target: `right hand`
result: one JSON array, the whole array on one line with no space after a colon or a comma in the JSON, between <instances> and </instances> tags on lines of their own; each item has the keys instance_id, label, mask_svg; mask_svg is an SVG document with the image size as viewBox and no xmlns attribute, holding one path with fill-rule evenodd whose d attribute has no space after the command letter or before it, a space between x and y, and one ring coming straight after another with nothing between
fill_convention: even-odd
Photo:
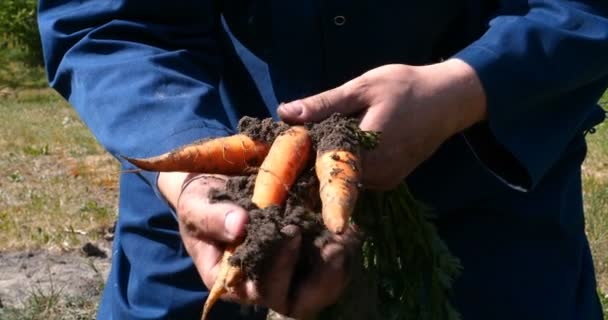
<instances>
[{"instance_id":1,"label":"right hand","mask_svg":"<svg viewBox=\"0 0 608 320\"><path fill-rule=\"evenodd\" d=\"M281 230L288 239L277 254L273 265L262 278L261 282L246 281L232 293L223 298L244 304L254 303L274 310L282 314L298 318L310 316L336 301L347 284L348 275L345 269L348 253L359 246L358 239L350 232L330 239L319 248L319 260L311 274L301 282L297 288L292 288L292 280L300 251L301 237L298 227L291 225ZM248 221L248 214L243 208L233 203L225 202L210 203L209 191L214 188L224 188L227 177L219 175L211 175L180 173L160 173L158 180L158 188L167 200L176 210L178 218L180 234L186 249L193 261L205 285L209 288L213 286L219 270L221 258L227 244L238 244L245 233L245 227Z\"/></svg>"}]
</instances>

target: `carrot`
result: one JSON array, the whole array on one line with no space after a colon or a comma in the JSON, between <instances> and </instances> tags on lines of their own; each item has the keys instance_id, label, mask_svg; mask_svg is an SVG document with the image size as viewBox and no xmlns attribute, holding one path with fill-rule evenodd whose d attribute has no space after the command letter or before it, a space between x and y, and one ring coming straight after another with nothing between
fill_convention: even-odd
<instances>
[{"instance_id":1,"label":"carrot","mask_svg":"<svg viewBox=\"0 0 608 320\"><path fill-rule=\"evenodd\" d=\"M243 134L238 134L231 136L218 138L210 140L202 140L179 148L175 150L158 156L147 158L135 158L123 157L128 161L143 170L163 172L175 171L226 174L230 175L246 173L251 167L256 167L261 164L269 150L269 146L265 143L254 140Z\"/></svg>"},{"instance_id":2,"label":"carrot","mask_svg":"<svg viewBox=\"0 0 608 320\"><path fill-rule=\"evenodd\" d=\"M276 138L272 145L268 155L260 167L256 179L252 198L252 202L261 208L265 208L271 205L280 205L286 198L288 192L298 176L307 163L312 143L307 128L300 126L294 126L284 132Z\"/></svg>"},{"instance_id":3,"label":"carrot","mask_svg":"<svg viewBox=\"0 0 608 320\"><path fill-rule=\"evenodd\" d=\"M281 205L285 200L289 190L308 161L312 143L308 131L305 127L297 126L288 129L279 135L273 143L267 156L261 165L255 181L252 202L262 209L272 205ZM224 252L221 262L219 273L205 303L202 320L205 320L210 309L224 293L228 292L229 288L236 286L243 278L242 269L229 264L228 260L234 253L235 247L229 246Z\"/></svg>"},{"instance_id":4,"label":"carrot","mask_svg":"<svg viewBox=\"0 0 608 320\"><path fill-rule=\"evenodd\" d=\"M226 266L230 266L228 262L228 258L233 254L236 247L234 246L228 246L225 250L222 259L220 263L220 267L217 278L213 286L210 291L203 308L202 320L206 320L207 316L210 311L212 306L217 302L222 295L228 291L227 289L226 282L227 275L230 270L231 269Z\"/></svg>"},{"instance_id":5,"label":"carrot","mask_svg":"<svg viewBox=\"0 0 608 320\"><path fill-rule=\"evenodd\" d=\"M318 153L315 165L315 169L320 185L319 192L322 205L322 215L325 226L332 232L338 234L342 233L346 228L350 217L355 207L358 195L358 187L360 179L360 170L359 159L357 155L351 152L343 150L331 150Z\"/></svg>"}]
</instances>

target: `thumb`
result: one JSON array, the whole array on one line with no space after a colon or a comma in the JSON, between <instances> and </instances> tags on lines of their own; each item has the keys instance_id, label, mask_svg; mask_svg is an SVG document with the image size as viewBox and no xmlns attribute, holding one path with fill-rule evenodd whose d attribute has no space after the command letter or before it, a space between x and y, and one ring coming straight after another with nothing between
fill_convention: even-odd
<instances>
[{"instance_id":1,"label":"thumb","mask_svg":"<svg viewBox=\"0 0 608 320\"><path fill-rule=\"evenodd\" d=\"M347 115L357 112L364 108L364 104L357 97L357 93L351 90L352 85L348 83L338 87L312 96L287 103L283 103L279 106L277 111L280 118L284 121L288 123L318 122L327 118L335 113L339 113Z\"/></svg>"}]
</instances>

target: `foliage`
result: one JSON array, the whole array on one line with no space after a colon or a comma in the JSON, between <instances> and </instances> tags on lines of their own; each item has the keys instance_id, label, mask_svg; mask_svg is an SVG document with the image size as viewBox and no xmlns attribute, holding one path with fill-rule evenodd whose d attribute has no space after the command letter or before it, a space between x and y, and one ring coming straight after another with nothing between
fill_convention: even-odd
<instances>
[{"instance_id":1,"label":"foliage","mask_svg":"<svg viewBox=\"0 0 608 320\"><path fill-rule=\"evenodd\" d=\"M365 229L373 238L364 245L364 266L378 276L378 288L380 300L379 309L383 319L421 319L454 320L459 319L459 314L451 307L448 296L452 283L462 270L459 260L450 253L447 247L440 238L434 226L429 220L429 212L411 196L407 187L403 184L392 191L383 193L377 192L366 192L363 207L358 216L360 226ZM368 212L381 213L380 220L376 214L375 219L364 219L375 216Z\"/></svg>"},{"instance_id":2,"label":"foliage","mask_svg":"<svg viewBox=\"0 0 608 320\"><path fill-rule=\"evenodd\" d=\"M49 87L46 77L44 68L41 66L33 66L23 61L25 60L23 51L16 48L7 48L5 49L0 49L0 98L25 88L32 89L37 88L37 89Z\"/></svg>"},{"instance_id":3,"label":"foliage","mask_svg":"<svg viewBox=\"0 0 608 320\"><path fill-rule=\"evenodd\" d=\"M450 253L431 222L428 210L413 198L404 183L389 192L377 192L367 191L363 193L353 218L356 224L365 235L361 260L351 263L355 269L358 264L363 266L359 269L351 270L354 274L349 288L338 304L323 312L320 319L380 319L459 320L461 315L450 305L449 296L452 283L462 270L459 260Z\"/></svg>"},{"instance_id":4,"label":"foliage","mask_svg":"<svg viewBox=\"0 0 608 320\"><path fill-rule=\"evenodd\" d=\"M11 48L18 48L20 53L19 59L31 66L38 66L43 63L41 43L37 25L37 14L36 0L1 0L0 5L0 49L5 50Z\"/></svg>"}]
</instances>

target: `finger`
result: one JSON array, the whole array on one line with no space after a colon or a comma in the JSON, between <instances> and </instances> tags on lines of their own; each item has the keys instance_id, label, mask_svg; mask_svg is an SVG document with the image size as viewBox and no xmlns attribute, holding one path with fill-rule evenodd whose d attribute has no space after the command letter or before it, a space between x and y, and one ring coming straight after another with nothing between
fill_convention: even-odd
<instances>
[{"instance_id":1,"label":"finger","mask_svg":"<svg viewBox=\"0 0 608 320\"><path fill-rule=\"evenodd\" d=\"M211 288L215 282L220 268L220 264L223 254L222 249L210 242L198 240L193 240L196 241L192 246L186 246L190 249L188 250L193 262L200 274L205 285L209 288Z\"/></svg>"},{"instance_id":2,"label":"finger","mask_svg":"<svg viewBox=\"0 0 608 320\"><path fill-rule=\"evenodd\" d=\"M262 275L261 279L255 281L249 280L237 283L237 285L231 288L231 291L223 296L223 299L244 304L259 304L273 309L278 312L286 312L290 285L298 255L301 241L301 236L297 227L292 225L282 229L281 232L287 236L286 241L277 252L276 259L270 269Z\"/></svg>"},{"instance_id":3,"label":"finger","mask_svg":"<svg viewBox=\"0 0 608 320\"><path fill-rule=\"evenodd\" d=\"M348 265L350 260L358 250L361 242L360 235L355 229L350 228L343 234L338 236L334 236L320 248L320 255L319 260L314 269L298 288L294 295L292 303L291 315L297 318L307 317L336 302L342 293L348 282L349 278Z\"/></svg>"},{"instance_id":4,"label":"finger","mask_svg":"<svg viewBox=\"0 0 608 320\"><path fill-rule=\"evenodd\" d=\"M350 82L343 85L316 95L286 103L280 105L277 111L282 120L289 123L317 122L327 118L334 113L341 113L346 115L355 113L360 111L367 106L357 96L361 93L354 89L356 82Z\"/></svg>"},{"instance_id":5,"label":"finger","mask_svg":"<svg viewBox=\"0 0 608 320\"><path fill-rule=\"evenodd\" d=\"M346 229L344 233L337 235L332 235L332 241L342 245L346 250L349 256L351 256L360 250L362 243L364 239L364 235L357 225L352 224Z\"/></svg>"},{"instance_id":6,"label":"finger","mask_svg":"<svg viewBox=\"0 0 608 320\"><path fill-rule=\"evenodd\" d=\"M301 282L293 298L289 315L296 318L305 317L315 313L337 301L346 284L347 277L343 267L345 259L344 255L340 253L344 248L338 244L329 244L324 249L325 252L321 262L315 266L311 273L309 278Z\"/></svg>"},{"instance_id":7,"label":"finger","mask_svg":"<svg viewBox=\"0 0 608 320\"><path fill-rule=\"evenodd\" d=\"M301 234L296 226L291 225L280 230L288 237L287 241L278 252L276 260L271 268L264 276L260 285L260 294L263 304L282 314L289 314L289 292L293 274L297 263L301 241Z\"/></svg>"},{"instance_id":8,"label":"finger","mask_svg":"<svg viewBox=\"0 0 608 320\"><path fill-rule=\"evenodd\" d=\"M230 243L243 237L245 232L245 228L248 221L248 214L243 208L232 203L227 203L223 202L217 203L210 203L204 198L192 196L184 199L180 201L178 217L186 232L191 236L200 239L217 241L223 243Z\"/></svg>"},{"instance_id":9,"label":"finger","mask_svg":"<svg viewBox=\"0 0 608 320\"><path fill-rule=\"evenodd\" d=\"M188 237L185 241L196 241L191 245L187 245L189 253L197 270L201 276L202 281L209 290L213 287L222 268L224 268L222 260L224 253L223 246L219 246L212 242L193 239ZM250 280L240 283L232 290L222 295L222 299L233 302L243 304L251 303L257 300L258 293L255 284Z\"/></svg>"},{"instance_id":10,"label":"finger","mask_svg":"<svg viewBox=\"0 0 608 320\"><path fill-rule=\"evenodd\" d=\"M241 281L235 285L229 288L229 291L222 295L222 299L226 301L237 303L243 305L260 304L260 296L258 287L255 281L248 279L244 281Z\"/></svg>"}]
</instances>

